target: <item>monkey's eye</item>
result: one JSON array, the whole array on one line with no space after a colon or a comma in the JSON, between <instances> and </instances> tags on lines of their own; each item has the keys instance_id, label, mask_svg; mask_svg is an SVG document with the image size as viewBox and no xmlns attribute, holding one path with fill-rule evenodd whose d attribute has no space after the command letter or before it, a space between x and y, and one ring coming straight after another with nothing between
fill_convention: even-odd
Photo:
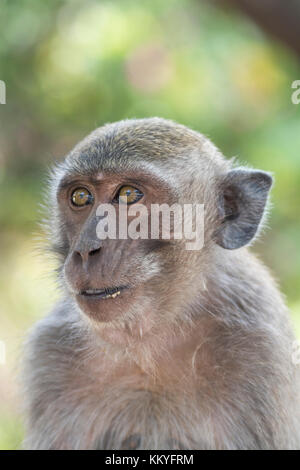
<instances>
[{"instance_id":1,"label":"monkey's eye","mask_svg":"<svg viewBox=\"0 0 300 470\"><path fill-rule=\"evenodd\" d=\"M123 203L131 204L135 203L143 197L143 193L138 189L134 187L130 186L124 186L119 189L119 190L117 194L116 199L118 202Z\"/></svg>"},{"instance_id":2,"label":"monkey's eye","mask_svg":"<svg viewBox=\"0 0 300 470\"><path fill-rule=\"evenodd\" d=\"M77 207L82 207L90 204L93 202L93 198L92 194L85 188L81 187L76 189L72 192L71 199L72 204Z\"/></svg>"}]
</instances>

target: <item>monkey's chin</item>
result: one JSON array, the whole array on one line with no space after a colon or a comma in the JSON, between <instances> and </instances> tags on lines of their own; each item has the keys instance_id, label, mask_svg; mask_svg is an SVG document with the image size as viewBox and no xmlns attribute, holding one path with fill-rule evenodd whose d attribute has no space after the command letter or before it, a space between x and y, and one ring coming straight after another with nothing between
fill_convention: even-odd
<instances>
[{"instance_id":1,"label":"monkey's chin","mask_svg":"<svg viewBox=\"0 0 300 470\"><path fill-rule=\"evenodd\" d=\"M122 317L127 309L134 300L134 294L127 288L121 290L118 295L110 294L104 296L101 294L86 295L81 293L76 295L76 301L81 311L88 316L99 322L110 322Z\"/></svg>"}]
</instances>

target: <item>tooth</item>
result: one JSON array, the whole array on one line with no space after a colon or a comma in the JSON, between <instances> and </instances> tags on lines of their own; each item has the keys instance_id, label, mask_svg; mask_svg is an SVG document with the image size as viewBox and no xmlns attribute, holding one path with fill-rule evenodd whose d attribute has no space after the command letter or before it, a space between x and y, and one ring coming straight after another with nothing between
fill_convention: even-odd
<instances>
[{"instance_id":1,"label":"tooth","mask_svg":"<svg viewBox=\"0 0 300 470\"><path fill-rule=\"evenodd\" d=\"M121 292L119 290L116 294L117 296L120 295Z\"/></svg>"},{"instance_id":2,"label":"tooth","mask_svg":"<svg viewBox=\"0 0 300 470\"><path fill-rule=\"evenodd\" d=\"M112 298L116 298L117 294L118 293L115 293L111 295Z\"/></svg>"}]
</instances>

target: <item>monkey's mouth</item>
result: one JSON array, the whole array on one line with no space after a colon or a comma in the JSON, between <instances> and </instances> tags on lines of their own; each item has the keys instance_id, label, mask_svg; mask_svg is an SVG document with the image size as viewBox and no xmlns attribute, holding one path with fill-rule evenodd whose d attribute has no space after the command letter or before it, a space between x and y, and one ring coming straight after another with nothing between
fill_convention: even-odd
<instances>
[{"instance_id":1,"label":"monkey's mouth","mask_svg":"<svg viewBox=\"0 0 300 470\"><path fill-rule=\"evenodd\" d=\"M127 288L127 286L117 286L119 287L115 287L100 289L88 289L80 291L80 295L88 299L106 299L113 298L113 299L120 295L123 290Z\"/></svg>"}]
</instances>

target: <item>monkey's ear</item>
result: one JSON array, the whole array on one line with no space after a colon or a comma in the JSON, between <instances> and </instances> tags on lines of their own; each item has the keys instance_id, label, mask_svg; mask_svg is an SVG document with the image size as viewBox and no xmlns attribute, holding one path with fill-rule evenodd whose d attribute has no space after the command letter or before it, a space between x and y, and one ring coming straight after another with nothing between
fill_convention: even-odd
<instances>
[{"instance_id":1,"label":"monkey's ear","mask_svg":"<svg viewBox=\"0 0 300 470\"><path fill-rule=\"evenodd\" d=\"M219 201L219 211L222 221L221 225L216 235L216 242L225 249L237 249L249 243L256 233L262 218L264 211L269 191L272 185L272 176L268 173L257 170L251 170L244 168L237 168L228 172L221 186L221 191Z\"/></svg>"}]
</instances>

